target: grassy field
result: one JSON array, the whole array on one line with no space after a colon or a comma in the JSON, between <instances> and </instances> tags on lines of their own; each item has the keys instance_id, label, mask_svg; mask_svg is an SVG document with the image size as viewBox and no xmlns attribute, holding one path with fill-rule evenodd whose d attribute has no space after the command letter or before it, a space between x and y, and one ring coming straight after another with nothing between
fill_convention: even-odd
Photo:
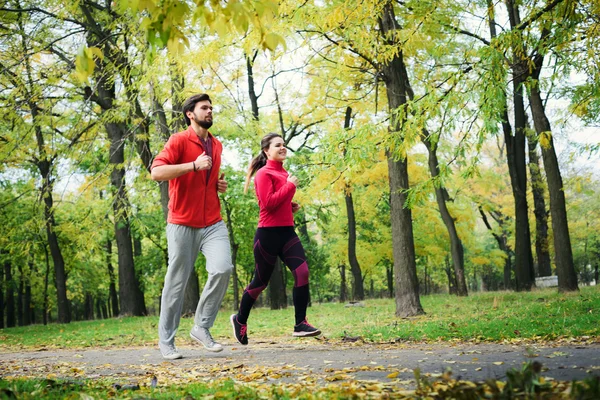
<instances>
[{"instance_id":1,"label":"grassy field","mask_svg":"<svg viewBox=\"0 0 600 400\"><path fill-rule=\"evenodd\" d=\"M325 337L334 342L350 338L361 338L366 341L379 342L477 341L494 342L600 340L600 287L583 287L579 293L559 294L555 289L537 290L527 293L499 292L471 294L467 299L444 295L423 296L421 300L426 315L403 319L394 317L395 304L393 299L366 300L363 307L347 307L339 303L315 304L308 311L309 321L322 329ZM381 385L343 382L325 387L245 384L229 379L172 386L118 388L113 381L105 379L3 379L0 375L0 398L39 399L65 399L146 398L150 399L257 398L295 399L404 398L402 393L393 392ZM12 328L0 330L0 351L36 350L58 348L102 348L140 346L156 347L158 317L151 316L75 322L64 325L54 324ZM600 399L600 379L593 378L580 382L545 382L531 371L532 365L524 365L523 369L513 373L506 383L493 380L478 383L440 380L421 383L418 390L406 392L406 398L416 399L427 398L450 399L462 398L565 399ZM293 321L293 307L283 310L253 309L249 322L250 341L290 337ZM229 310L222 310L212 331L217 340L224 338L230 339ZM194 321L186 317L181 323L177 341L179 345L191 342L188 333Z\"/></svg>"},{"instance_id":2,"label":"grassy field","mask_svg":"<svg viewBox=\"0 0 600 400\"><path fill-rule=\"evenodd\" d=\"M600 287L583 287L579 293L559 294L555 289L537 290L526 293L502 292L475 293L465 298L446 295L422 296L421 301L426 314L418 317L399 319L394 316L395 304L393 299L377 299L364 301L364 307L350 307L337 303L315 304L308 310L308 321L320 328L326 337L332 340L339 340L345 337L357 337L376 342L403 341L480 341L497 342L507 340L531 340L542 341L560 338L591 338L600 336ZM64 325L56 324L0 329L0 349L4 350L130 346L155 346L157 339L157 316L151 316L75 322ZM259 339L290 336L293 326L293 307L283 310L273 310L262 308L253 310L249 320L249 337ZM231 312L225 309L220 312L212 332L215 339L230 337L231 331L228 319ZM181 322L177 342L181 343L190 340L188 335L193 323L192 318L184 318Z\"/></svg>"}]
</instances>

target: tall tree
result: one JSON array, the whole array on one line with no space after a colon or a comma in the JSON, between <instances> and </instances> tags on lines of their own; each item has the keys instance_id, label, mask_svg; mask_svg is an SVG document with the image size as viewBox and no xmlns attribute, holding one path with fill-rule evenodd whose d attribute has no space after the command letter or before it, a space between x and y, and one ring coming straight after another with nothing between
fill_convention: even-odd
<instances>
[{"instance_id":1,"label":"tall tree","mask_svg":"<svg viewBox=\"0 0 600 400\"><path fill-rule=\"evenodd\" d=\"M531 241L528 212L527 195L527 179L525 154L526 138L526 123L527 119L525 111L524 94L524 84L526 77L524 71L529 67L517 56L524 51L522 40L515 40L512 49L514 57L511 61L513 96L514 128L513 135L508 129L504 130L506 145L506 152L515 203L515 243L516 290L530 290L534 282L533 258L531 251ZM519 17L513 5L513 0L508 0L506 4L511 28L515 28L519 21ZM515 34L520 38L521 32L515 29ZM495 25L495 21L491 21L490 26ZM508 118L503 124L508 125Z\"/></svg>"},{"instance_id":2,"label":"tall tree","mask_svg":"<svg viewBox=\"0 0 600 400\"><path fill-rule=\"evenodd\" d=\"M4 305L6 312L6 327L8 328L16 326L15 303L14 295L15 289L15 284L12 273L12 265L10 260L4 260L3 264L4 274L4 284L5 296Z\"/></svg>"},{"instance_id":3,"label":"tall tree","mask_svg":"<svg viewBox=\"0 0 600 400\"><path fill-rule=\"evenodd\" d=\"M118 250L120 315L145 315L146 311L143 294L135 271L130 220L130 208L126 186L124 161L126 139L130 136L130 128L127 124L127 118L115 119L113 115L119 115L116 82L120 71L124 81L128 82L131 77L125 74L129 68L124 53L119 47L111 26L103 26L101 22L115 17L112 7L90 2L79 4L81 11L81 24L86 30L86 40L88 47L98 49L103 56L89 59L96 64L93 75L96 85L86 87L86 96L100 107L104 126L110 143L109 160L111 167L110 177L112 186L115 236ZM146 147L140 146L145 156L144 164L148 169L150 161L150 152ZM132 98L136 114L138 98Z\"/></svg>"},{"instance_id":4,"label":"tall tree","mask_svg":"<svg viewBox=\"0 0 600 400\"><path fill-rule=\"evenodd\" d=\"M45 36L35 31L27 32L38 21L42 21L44 17L21 8L20 2L16 1L13 8L8 12L14 15L14 27L11 32L13 40L11 44L12 50L7 52L7 56L21 55L19 61L12 66L1 63L3 74L16 91L13 97L16 101L14 107L30 116L28 122L23 121L22 128L31 132L35 140L36 148L29 161L39 172L41 178L40 195L44 203L45 227L53 263L57 297L58 321L67 324L71 319L67 294L67 275L64 258L57 233L58 224L55 218L55 210L53 190L57 165L61 157L65 157L67 153L93 125L85 123L76 130L63 132L58 117L63 117L52 110L59 104L61 97L46 93L46 86L61 86L61 90L68 90L68 85L61 76L64 66L60 57L53 57L57 63L54 68L48 68L39 64L34 65L32 59L42 53L43 46L52 48L52 41L61 40L53 36ZM51 33L54 28L51 24L48 29ZM54 146L49 146L50 141Z\"/></svg>"},{"instance_id":5,"label":"tall tree","mask_svg":"<svg viewBox=\"0 0 600 400\"><path fill-rule=\"evenodd\" d=\"M494 72L494 76L502 76L501 80L492 81L484 87L485 94L482 98L491 97L487 101L489 107L495 110L485 118L495 119L501 123L505 144L506 157L514 200L515 220L515 265L516 291L529 291L534 283L535 275L531 250L531 240L528 214L527 195L527 166L525 157L526 151L526 117L523 93L524 89L523 83L526 77L522 73L527 67L516 57L508 61L512 77L513 122L514 126L510 122L508 105L509 91L505 86L505 74L504 55L497 53L488 54L490 51L497 52L512 51L513 55L522 52L521 42L517 40L513 41L514 46L506 50L495 44L501 40L497 33L496 9L494 4L491 0L487 0L487 19L491 41L482 38L471 32L466 32L469 36L478 38L485 46L483 51L488 55L481 60L488 63ZM509 19L512 25L515 18L514 13L509 12ZM515 30L515 36L521 33Z\"/></svg>"},{"instance_id":6,"label":"tall tree","mask_svg":"<svg viewBox=\"0 0 600 400\"><path fill-rule=\"evenodd\" d=\"M408 169L408 149L414 144L405 128L404 109L408 101L406 84L407 80L404 58L404 43L401 38L401 29L395 13L396 2L388 1L383 2L364 2L357 4L333 3L329 10L317 9L314 14L306 18L314 22L320 22L314 18L318 15L334 16L336 18L326 18L315 28L311 27L305 31L316 34L339 50L340 54L344 54L348 62L354 57L354 65L348 67L358 72L368 72L384 83L386 90L389 127L387 135L382 141L386 149L390 194L390 223L392 230L392 243L394 266L396 309L396 316L408 316L422 314L423 310L420 303L412 222L412 212L407 201L409 188Z\"/></svg>"},{"instance_id":7,"label":"tall tree","mask_svg":"<svg viewBox=\"0 0 600 400\"><path fill-rule=\"evenodd\" d=\"M450 240L450 246L452 258L452 263L456 280L456 294L459 296L467 296L468 293L466 283L464 269L464 248L456 227L455 220L448 207L448 204L451 200L448 192L440 180L440 172L439 161L437 155L438 141L426 130L423 131L422 140L428 151L428 165L431 176L434 180L435 194L439 212L448 232Z\"/></svg>"},{"instance_id":8,"label":"tall tree","mask_svg":"<svg viewBox=\"0 0 600 400\"><path fill-rule=\"evenodd\" d=\"M388 148L386 152L388 160L389 180L390 184L392 240L394 259L394 274L396 281L395 289L396 309L396 315L403 317L422 314L423 310L420 302L419 295L411 211L407 206L407 191L409 187L407 154L398 153ZM396 140L402 140L402 121L397 110L406 104L408 91L406 85L408 79L405 68L402 47L395 54L388 62L383 64L381 70L386 88L387 99L390 112L390 135ZM380 28L383 42L388 45L395 47L400 45L398 34L399 26L395 15L393 2L386 0L379 17Z\"/></svg>"},{"instance_id":9,"label":"tall tree","mask_svg":"<svg viewBox=\"0 0 600 400\"><path fill-rule=\"evenodd\" d=\"M4 289L5 285L4 280L4 268L0 268L0 329L4 329L5 325L4 319L5 315L4 294Z\"/></svg>"},{"instance_id":10,"label":"tall tree","mask_svg":"<svg viewBox=\"0 0 600 400\"><path fill-rule=\"evenodd\" d=\"M558 279L559 291L578 291L577 278L574 266L570 235L569 231L564 188L552 135L552 129L545 108L541 93L540 76L546 52L545 39L551 35L550 30L546 25L542 30L541 37L533 57L534 68L531 76L532 80L529 89L529 99L535 128L538 135L543 136L542 147L542 155L550 197L550 210L552 218L555 257ZM562 35L562 32L557 32L557 35ZM561 29L559 26L554 29ZM565 21L568 25L570 21Z\"/></svg>"},{"instance_id":11,"label":"tall tree","mask_svg":"<svg viewBox=\"0 0 600 400\"><path fill-rule=\"evenodd\" d=\"M506 229L505 227L507 218L499 212L494 210L490 210L490 214L498 224L500 231L499 233L492 227L481 204L478 208L483 221L488 230L490 230L497 243L499 248L505 253L503 276L504 289L507 290L512 288L511 281L513 251L508 244L508 239Z\"/></svg>"},{"instance_id":12,"label":"tall tree","mask_svg":"<svg viewBox=\"0 0 600 400\"><path fill-rule=\"evenodd\" d=\"M352 188L349 182L346 182L344 189L344 195L348 225L348 260L353 278L352 290L353 300L364 300L364 285L362 273L356 254L356 222L354 204L352 193ZM343 128L346 132L351 128L352 108L348 106L346 109ZM344 153L347 151L344 147Z\"/></svg>"}]
</instances>

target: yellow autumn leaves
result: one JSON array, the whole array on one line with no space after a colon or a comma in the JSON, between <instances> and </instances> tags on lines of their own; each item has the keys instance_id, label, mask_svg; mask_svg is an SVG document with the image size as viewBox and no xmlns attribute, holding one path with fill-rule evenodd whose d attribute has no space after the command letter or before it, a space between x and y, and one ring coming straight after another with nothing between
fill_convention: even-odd
<instances>
[{"instance_id":1,"label":"yellow autumn leaves","mask_svg":"<svg viewBox=\"0 0 600 400\"><path fill-rule=\"evenodd\" d=\"M278 2L271 0L260 0L242 1L238 0L224 1L213 0L207 1L195 0L195 9L190 9L188 3L182 0L168 0L164 1L150 0L117 0L115 9L122 15L132 14L132 31L137 24L146 34L146 39L151 50L166 48L170 54L177 56L183 53L189 46L189 41L184 30L190 25L201 24L220 36L224 36L233 30L243 35L247 34L251 26L254 28L258 46L264 50L274 51L280 46L285 48L285 39L280 35L269 30L271 25L278 13ZM76 67L75 76L81 83L86 82L95 70L95 61L104 59L102 52L99 48L82 46L76 59Z\"/></svg>"}]
</instances>

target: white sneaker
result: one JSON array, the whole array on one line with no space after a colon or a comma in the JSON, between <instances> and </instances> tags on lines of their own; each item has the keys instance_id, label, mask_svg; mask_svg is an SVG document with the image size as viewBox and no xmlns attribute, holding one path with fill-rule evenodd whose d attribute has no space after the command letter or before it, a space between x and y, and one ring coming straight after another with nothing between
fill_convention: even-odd
<instances>
[{"instance_id":1,"label":"white sneaker","mask_svg":"<svg viewBox=\"0 0 600 400\"><path fill-rule=\"evenodd\" d=\"M171 360L180 359L184 357L179 353L174 345L166 346L159 344L159 348L164 359Z\"/></svg>"},{"instance_id":2,"label":"white sneaker","mask_svg":"<svg viewBox=\"0 0 600 400\"><path fill-rule=\"evenodd\" d=\"M215 352L219 352L223 350L222 345L215 341L212 337L208 329L206 328L199 327L195 325L190 333L190 337L195 340L202 344L208 351Z\"/></svg>"}]
</instances>

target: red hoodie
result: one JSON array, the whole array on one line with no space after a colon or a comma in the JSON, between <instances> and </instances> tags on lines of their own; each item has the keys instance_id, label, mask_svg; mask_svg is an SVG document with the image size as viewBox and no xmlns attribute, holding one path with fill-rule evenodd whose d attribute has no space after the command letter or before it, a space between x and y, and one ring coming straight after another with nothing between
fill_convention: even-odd
<instances>
[{"instance_id":1,"label":"red hoodie","mask_svg":"<svg viewBox=\"0 0 600 400\"><path fill-rule=\"evenodd\" d=\"M177 178L169 180L169 210L167 222L197 228L203 228L214 224L222 220L220 213L220 203L217 191L217 183L221 161L222 145L216 138L209 133L207 140L212 140L212 168L208 171L189 172ZM163 150L154 158L152 168L162 165L169 165L193 162L205 150L199 138L191 126L187 130L172 135L165 145Z\"/></svg>"},{"instance_id":2,"label":"red hoodie","mask_svg":"<svg viewBox=\"0 0 600 400\"><path fill-rule=\"evenodd\" d=\"M292 210L292 200L296 191L296 186L292 183L287 181L288 175L281 162L271 160L267 160L267 164L258 170L255 177L254 184L260 210L258 227L273 227L294 226L294 222Z\"/></svg>"}]
</instances>

